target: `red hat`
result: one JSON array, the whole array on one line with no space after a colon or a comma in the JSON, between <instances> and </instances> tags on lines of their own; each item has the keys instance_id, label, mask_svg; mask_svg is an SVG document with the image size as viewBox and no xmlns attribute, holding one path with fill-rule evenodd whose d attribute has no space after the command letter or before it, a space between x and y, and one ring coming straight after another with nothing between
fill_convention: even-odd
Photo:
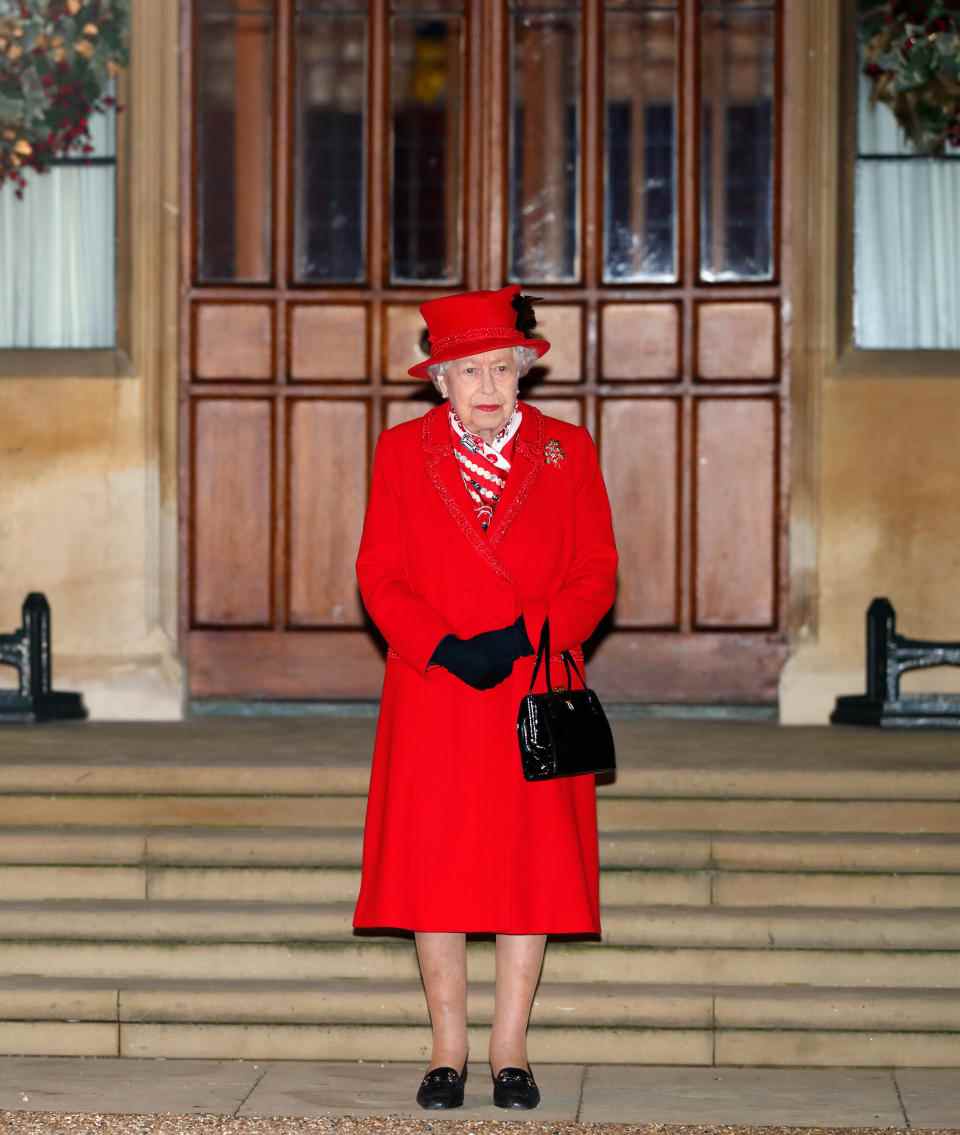
<instances>
[{"instance_id":1,"label":"red hat","mask_svg":"<svg viewBox=\"0 0 960 1135\"><path fill-rule=\"evenodd\" d=\"M505 347L521 346L534 349L540 357L550 348L549 342L539 338L529 338L517 327L518 311L512 301L521 291L520 285L514 284L498 290L490 291L480 290L455 294L426 301L419 308L427 324L431 351L430 357L409 368L408 373L415 378L429 379L428 367L434 364Z\"/></svg>"}]
</instances>

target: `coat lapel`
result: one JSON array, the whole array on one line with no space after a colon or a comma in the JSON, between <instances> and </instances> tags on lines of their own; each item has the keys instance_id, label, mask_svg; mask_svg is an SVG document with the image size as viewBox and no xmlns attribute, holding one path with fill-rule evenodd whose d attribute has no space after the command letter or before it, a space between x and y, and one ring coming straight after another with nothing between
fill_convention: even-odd
<instances>
[{"instance_id":1,"label":"coat lapel","mask_svg":"<svg viewBox=\"0 0 960 1135\"><path fill-rule=\"evenodd\" d=\"M522 509L544 464L543 447L544 420L541 412L530 404L521 403L522 419L516 440L511 468L504 491L494 513L487 535L488 542L494 549L499 545L508 529Z\"/></svg>"},{"instance_id":2,"label":"coat lapel","mask_svg":"<svg viewBox=\"0 0 960 1135\"><path fill-rule=\"evenodd\" d=\"M494 552L489 536L481 531L475 519L468 510L469 498L465 492L459 468L451 446L446 406L442 405L428 412L423 418L422 439L427 475L451 516L476 551L498 575L509 581L511 577ZM508 486L513 475L513 469L507 480ZM501 498L496 512L504 502Z\"/></svg>"}]
</instances>

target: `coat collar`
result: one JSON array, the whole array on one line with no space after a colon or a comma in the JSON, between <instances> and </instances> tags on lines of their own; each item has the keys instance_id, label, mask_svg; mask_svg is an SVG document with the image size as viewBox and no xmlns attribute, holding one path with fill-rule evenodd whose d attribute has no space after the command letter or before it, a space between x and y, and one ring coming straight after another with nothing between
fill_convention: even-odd
<instances>
[{"instance_id":1,"label":"coat collar","mask_svg":"<svg viewBox=\"0 0 960 1135\"><path fill-rule=\"evenodd\" d=\"M519 401L518 406L522 413L522 418L515 442L515 453L520 452L531 459L542 458L543 453L545 425L543 413L530 403ZM448 404L444 402L426 413L422 419L423 424L421 438L424 449L435 454L441 451L446 452L450 446L450 428L448 418Z\"/></svg>"},{"instance_id":2,"label":"coat collar","mask_svg":"<svg viewBox=\"0 0 960 1135\"><path fill-rule=\"evenodd\" d=\"M447 404L441 404L424 415L421 437L429 477L451 515L480 556L502 577L509 579L509 574L497 555L496 550L506 532L522 509L544 463L544 416L536 407L521 401L522 420L515 439L513 460L505 488L486 534L481 531L469 510L469 499L464 490L460 473L451 445Z\"/></svg>"}]
</instances>

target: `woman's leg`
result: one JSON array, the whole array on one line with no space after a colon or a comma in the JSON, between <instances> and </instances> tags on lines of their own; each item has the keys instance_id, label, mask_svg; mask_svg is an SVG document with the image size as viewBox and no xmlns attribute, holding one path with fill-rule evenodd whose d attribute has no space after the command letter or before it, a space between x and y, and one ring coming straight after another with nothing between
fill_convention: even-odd
<instances>
[{"instance_id":1,"label":"woman's leg","mask_svg":"<svg viewBox=\"0 0 960 1135\"><path fill-rule=\"evenodd\" d=\"M418 957L432 1029L432 1052L429 1068L448 1066L460 1071L467 1057L466 986L466 956L465 937L464 933L416 932L415 937Z\"/></svg>"},{"instance_id":2,"label":"woman's leg","mask_svg":"<svg viewBox=\"0 0 960 1135\"><path fill-rule=\"evenodd\" d=\"M498 934L496 938L496 973L494 1018L490 1041L490 1065L494 1076L505 1066L527 1068L526 1035L533 999L542 967L546 935Z\"/></svg>"}]
</instances>

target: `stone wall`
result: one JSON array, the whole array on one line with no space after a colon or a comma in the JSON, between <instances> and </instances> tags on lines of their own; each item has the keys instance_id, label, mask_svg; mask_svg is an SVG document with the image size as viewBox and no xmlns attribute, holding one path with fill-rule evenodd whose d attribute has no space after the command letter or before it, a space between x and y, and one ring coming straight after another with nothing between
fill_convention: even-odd
<instances>
[{"instance_id":1,"label":"stone wall","mask_svg":"<svg viewBox=\"0 0 960 1135\"><path fill-rule=\"evenodd\" d=\"M960 640L960 452L960 380L906 376L870 379L841 376L824 381L821 399L817 622L816 641L800 645L785 669L781 685L781 718L788 722L826 721L836 694L864 691L864 621L867 605L874 596L887 596L897 609L898 629L915 637ZM944 668L907 675L902 689L960 691L960 669Z\"/></svg>"},{"instance_id":2,"label":"stone wall","mask_svg":"<svg viewBox=\"0 0 960 1135\"><path fill-rule=\"evenodd\" d=\"M81 690L93 717L171 718L181 715L182 681L176 647L176 374L178 278L178 5L137 0L133 6L132 57L127 91L121 93L127 124L119 151L120 326L117 352L0 352L0 633L19 625L21 604L28 590L45 591L52 605L55 684L59 688ZM0 683L13 685L14 670L2 667Z\"/></svg>"}]
</instances>

